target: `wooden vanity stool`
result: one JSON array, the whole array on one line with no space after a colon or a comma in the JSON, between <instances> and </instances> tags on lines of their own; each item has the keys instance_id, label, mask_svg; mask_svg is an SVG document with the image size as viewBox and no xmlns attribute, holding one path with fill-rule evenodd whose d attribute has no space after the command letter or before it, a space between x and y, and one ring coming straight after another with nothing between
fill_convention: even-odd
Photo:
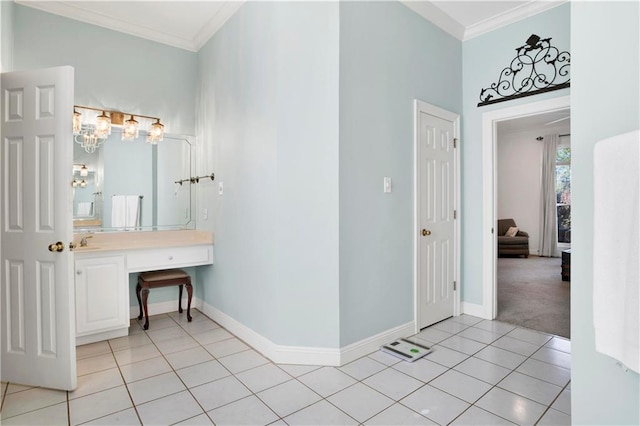
<instances>
[{"instance_id":1,"label":"wooden vanity stool","mask_svg":"<svg viewBox=\"0 0 640 426\"><path fill-rule=\"evenodd\" d=\"M178 269L172 269L159 271L143 272L138 275L138 282L136 288L136 292L140 308L140 313L137 320L142 320L144 310L145 321L144 328L146 331L149 327L149 319L147 305L148 294L150 289L175 285L179 285L179 299L178 301L179 313L183 312L181 303L182 297L183 285L186 286L188 297L187 318L190 323L192 320L190 313L190 309L193 292L190 275L183 271Z\"/></svg>"}]
</instances>

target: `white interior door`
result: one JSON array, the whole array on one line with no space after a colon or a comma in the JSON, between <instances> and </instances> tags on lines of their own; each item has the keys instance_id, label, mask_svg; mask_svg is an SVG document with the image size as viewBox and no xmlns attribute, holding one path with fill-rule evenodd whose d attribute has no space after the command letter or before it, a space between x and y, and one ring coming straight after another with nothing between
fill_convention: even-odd
<instances>
[{"instance_id":1,"label":"white interior door","mask_svg":"<svg viewBox=\"0 0 640 426\"><path fill-rule=\"evenodd\" d=\"M2 145L1 224L2 258L0 318L1 322L1 381L69 390L76 388L75 320L74 291L72 268L73 256L68 247L73 236L71 179L72 163L72 126L74 71L70 66L2 74Z\"/></svg>"},{"instance_id":2,"label":"white interior door","mask_svg":"<svg viewBox=\"0 0 640 426\"><path fill-rule=\"evenodd\" d=\"M457 173L456 167L455 142L458 116L421 102L416 102L416 177L418 238L417 243L417 313L418 329L423 328L454 315L458 294L456 287L456 276L457 239L455 221Z\"/></svg>"}]
</instances>

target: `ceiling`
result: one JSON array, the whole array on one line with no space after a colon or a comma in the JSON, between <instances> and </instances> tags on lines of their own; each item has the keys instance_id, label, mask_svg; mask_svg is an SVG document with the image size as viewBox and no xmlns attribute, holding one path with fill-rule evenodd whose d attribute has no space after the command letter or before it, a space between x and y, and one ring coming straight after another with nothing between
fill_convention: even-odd
<instances>
[{"instance_id":1,"label":"ceiling","mask_svg":"<svg viewBox=\"0 0 640 426\"><path fill-rule=\"evenodd\" d=\"M158 42L191 51L198 51L206 42L243 4L245 0L218 1L104 1L96 0L74 1L58 1L14 0L19 4ZM466 40L500 27L557 6L567 0L555 1L538 0L516 1L460 1L454 0L444 1L404 0L403 4L459 39Z\"/></svg>"},{"instance_id":2,"label":"ceiling","mask_svg":"<svg viewBox=\"0 0 640 426\"><path fill-rule=\"evenodd\" d=\"M498 131L500 134L515 133L531 130L536 130L542 133L546 130L552 132L569 133L570 129L570 110L568 109L554 111L502 121L498 123Z\"/></svg>"}]
</instances>

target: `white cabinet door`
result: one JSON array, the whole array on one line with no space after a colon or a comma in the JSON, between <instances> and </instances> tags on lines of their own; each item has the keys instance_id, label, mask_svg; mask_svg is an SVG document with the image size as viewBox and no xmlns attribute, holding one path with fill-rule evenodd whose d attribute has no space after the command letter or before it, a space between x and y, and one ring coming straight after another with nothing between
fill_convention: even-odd
<instances>
[{"instance_id":1,"label":"white cabinet door","mask_svg":"<svg viewBox=\"0 0 640 426\"><path fill-rule=\"evenodd\" d=\"M129 300L128 279L125 269L125 256L106 256L76 259L76 325L77 337L88 335L121 328L129 326Z\"/></svg>"}]
</instances>

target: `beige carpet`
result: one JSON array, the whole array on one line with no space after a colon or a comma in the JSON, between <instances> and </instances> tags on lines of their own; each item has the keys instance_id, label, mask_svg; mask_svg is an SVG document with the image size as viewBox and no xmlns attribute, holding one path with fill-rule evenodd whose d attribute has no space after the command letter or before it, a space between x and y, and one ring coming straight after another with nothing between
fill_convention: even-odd
<instances>
[{"instance_id":1,"label":"beige carpet","mask_svg":"<svg viewBox=\"0 0 640 426\"><path fill-rule=\"evenodd\" d=\"M561 259L530 256L526 258L498 258L498 320L524 327L564 337L570 338L570 281L561 281Z\"/></svg>"}]
</instances>

